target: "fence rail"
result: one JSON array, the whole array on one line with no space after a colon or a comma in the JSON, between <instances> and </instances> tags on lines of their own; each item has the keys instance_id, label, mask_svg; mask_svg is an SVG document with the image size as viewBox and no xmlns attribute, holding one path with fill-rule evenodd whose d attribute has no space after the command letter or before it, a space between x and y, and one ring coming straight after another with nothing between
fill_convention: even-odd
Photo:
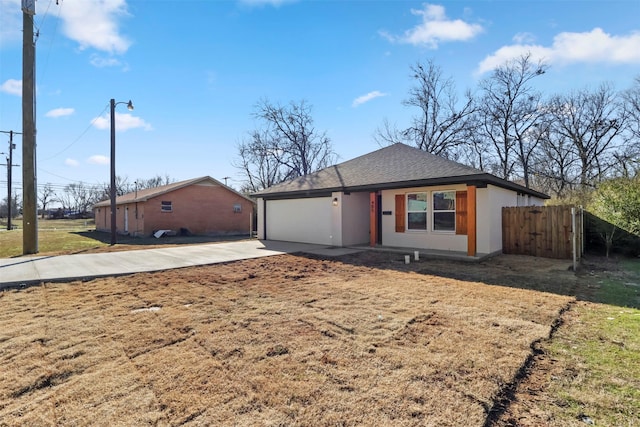
<instances>
[{"instance_id":1,"label":"fence rail","mask_svg":"<svg viewBox=\"0 0 640 427\"><path fill-rule=\"evenodd\" d=\"M583 241L582 213L580 208L576 208L569 206L530 206L528 207L506 207L502 209L502 222L503 252L507 254L517 254L560 259L579 259L582 253Z\"/></svg>"}]
</instances>

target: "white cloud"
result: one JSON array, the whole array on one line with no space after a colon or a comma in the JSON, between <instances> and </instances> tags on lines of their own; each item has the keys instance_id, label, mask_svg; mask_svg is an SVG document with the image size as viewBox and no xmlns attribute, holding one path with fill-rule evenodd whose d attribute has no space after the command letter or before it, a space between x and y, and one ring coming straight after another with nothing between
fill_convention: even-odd
<instances>
[{"instance_id":1,"label":"white cloud","mask_svg":"<svg viewBox=\"0 0 640 427\"><path fill-rule=\"evenodd\" d=\"M72 108L58 108L48 111L45 115L46 117L50 117L55 118L67 116L71 115L76 111Z\"/></svg>"},{"instance_id":2,"label":"white cloud","mask_svg":"<svg viewBox=\"0 0 640 427\"><path fill-rule=\"evenodd\" d=\"M352 107L357 107L376 98L385 96L388 95L379 91L373 91L366 94L356 98L352 103Z\"/></svg>"},{"instance_id":3,"label":"white cloud","mask_svg":"<svg viewBox=\"0 0 640 427\"><path fill-rule=\"evenodd\" d=\"M153 129L151 125L147 123L142 119L127 113L123 114L115 112L115 122L116 130L121 131L125 131L129 129L141 128L148 131ZM96 117L92 122L97 129L110 129L110 118L107 116Z\"/></svg>"},{"instance_id":4,"label":"white cloud","mask_svg":"<svg viewBox=\"0 0 640 427\"><path fill-rule=\"evenodd\" d=\"M439 43L453 41L463 41L470 40L483 31L482 25L468 23L460 19L451 20L446 17L445 9L442 5L424 4L424 10L411 9L411 13L422 18L422 22L411 29L406 31L402 36L394 36L382 31L382 35L391 41L416 45L424 45L432 49L436 49Z\"/></svg>"},{"instance_id":5,"label":"white cloud","mask_svg":"<svg viewBox=\"0 0 640 427\"><path fill-rule=\"evenodd\" d=\"M22 13L20 7L20 0L2 0L2 6L0 7L2 11L0 14L0 47L10 44L16 43L22 40Z\"/></svg>"},{"instance_id":6,"label":"white cloud","mask_svg":"<svg viewBox=\"0 0 640 427\"><path fill-rule=\"evenodd\" d=\"M79 162L77 160L69 158L66 158L64 164L65 162L65 165L73 167L77 167L79 164Z\"/></svg>"},{"instance_id":7,"label":"white cloud","mask_svg":"<svg viewBox=\"0 0 640 427\"><path fill-rule=\"evenodd\" d=\"M110 162L110 158L102 155L93 155L87 159L87 162L91 164L104 165L109 164Z\"/></svg>"},{"instance_id":8,"label":"white cloud","mask_svg":"<svg viewBox=\"0 0 640 427\"><path fill-rule=\"evenodd\" d=\"M477 70L477 74L482 74L497 68L510 60L526 55L530 54L533 62L543 60L548 63L549 62L551 50L542 46L534 45L513 45L501 47L493 54L485 58L479 65Z\"/></svg>"},{"instance_id":9,"label":"white cloud","mask_svg":"<svg viewBox=\"0 0 640 427\"><path fill-rule=\"evenodd\" d=\"M127 38L120 34L119 25L122 18L129 16L125 0L102 0L98 1L76 0L65 0L60 6L60 16L63 22L62 28L65 35L80 44L80 50L92 48L113 54L122 54L126 52L131 44Z\"/></svg>"},{"instance_id":10,"label":"white cloud","mask_svg":"<svg viewBox=\"0 0 640 427\"><path fill-rule=\"evenodd\" d=\"M104 57L96 54L92 54L90 59L90 63L94 66L98 68L113 67L117 67L122 65L122 63L119 59L112 57Z\"/></svg>"},{"instance_id":11,"label":"white cloud","mask_svg":"<svg viewBox=\"0 0 640 427\"><path fill-rule=\"evenodd\" d=\"M564 32L555 36L552 45L547 47L533 44L516 44L502 47L484 59L478 66L477 73L481 74L492 70L512 59L528 53L534 61L543 60L550 64L564 65L574 63L601 63L624 64L640 64L640 32L634 32L626 36L613 36L605 32L600 28L595 28L591 31L579 33Z\"/></svg>"},{"instance_id":12,"label":"white cloud","mask_svg":"<svg viewBox=\"0 0 640 427\"><path fill-rule=\"evenodd\" d=\"M517 33L517 34L513 36L512 40L517 44L532 43L535 41L535 37L536 36L531 33L525 32L521 32L523 33Z\"/></svg>"},{"instance_id":13,"label":"white cloud","mask_svg":"<svg viewBox=\"0 0 640 427\"><path fill-rule=\"evenodd\" d=\"M284 4L288 3L292 3L298 0L240 0L240 3L250 6L265 6L263 5L278 7Z\"/></svg>"},{"instance_id":14,"label":"white cloud","mask_svg":"<svg viewBox=\"0 0 640 427\"><path fill-rule=\"evenodd\" d=\"M22 80L8 79L0 86L0 91L9 94L18 96L22 96Z\"/></svg>"}]
</instances>

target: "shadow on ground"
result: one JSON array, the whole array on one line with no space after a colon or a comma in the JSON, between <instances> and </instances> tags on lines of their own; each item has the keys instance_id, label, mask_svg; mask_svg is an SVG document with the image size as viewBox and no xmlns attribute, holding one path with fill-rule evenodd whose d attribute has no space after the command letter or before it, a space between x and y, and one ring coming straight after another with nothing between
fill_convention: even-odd
<instances>
[{"instance_id":1,"label":"shadow on ground","mask_svg":"<svg viewBox=\"0 0 640 427\"><path fill-rule=\"evenodd\" d=\"M122 250L149 249L153 247L161 247L183 245L188 245L235 241L249 239L249 235L223 236L206 236L190 235L164 236L159 238L151 237L137 237L118 235L116 246L98 247L93 249L82 251L83 253L92 252L104 252ZM77 232L71 233L106 244L110 244L111 238L110 233L103 232L92 230Z\"/></svg>"},{"instance_id":2,"label":"shadow on ground","mask_svg":"<svg viewBox=\"0 0 640 427\"><path fill-rule=\"evenodd\" d=\"M418 261L412 260L410 264L405 264L403 255L396 253L373 251L366 251L360 253L341 256L340 260L346 263L422 274L493 285L524 289L575 297L579 300L630 307L640 308L640 270L631 271L623 267L624 262L640 262L624 258L608 258L596 255L585 256L574 274L572 267L572 261L542 258L520 255L499 255L477 263L463 261L430 259L423 257Z\"/></svg>"}]
</instances>

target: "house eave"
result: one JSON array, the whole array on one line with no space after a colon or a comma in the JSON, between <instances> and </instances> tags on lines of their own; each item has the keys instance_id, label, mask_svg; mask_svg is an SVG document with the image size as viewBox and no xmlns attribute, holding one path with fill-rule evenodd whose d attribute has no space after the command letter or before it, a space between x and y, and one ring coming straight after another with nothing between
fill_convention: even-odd
<instances>
[{"instance_id":1,"label":"house eave","mask_svg":"<svg viewBox=\"0 0 640 427\"><path fill-rule=\"evenodd\" d=\"M550 196L527 188L515 183L501 179L489 174L480 174L476 175L469 175L412 180L406 181L376 183L352 186L336 187L290 191L259 193L252 194L253 197L260 198L267 200L321 197L329 197L334 192L372 192L391 189L399 189L417 187L425 187L441 185L457 185L462 184L473 185L479 188L486 188L489 184L515 191L521 194L525 194L544 199L549 199Z\"/></svg>"}]
</instances>

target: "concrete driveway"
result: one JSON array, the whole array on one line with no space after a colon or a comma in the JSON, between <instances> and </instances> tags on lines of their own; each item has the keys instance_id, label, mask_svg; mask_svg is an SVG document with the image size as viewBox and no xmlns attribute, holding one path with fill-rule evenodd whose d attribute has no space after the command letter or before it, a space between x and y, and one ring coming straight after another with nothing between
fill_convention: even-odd
<instances>
[{"instance_id":1,"label":"concrete driveway","mask_svg":"<svg viewBox=\"0 0 640 427\"><path fill-rule=\"evenodd\" d=\"M81 254L54 256L35 256L0 259L0 289L9 287L24 286L45 281L58 281L85 280L98 277L123 275L141 272L150 272L185 267L211 264L297 252L301 252L335 256L360 251L355 249L333 248L319 245L274 241L244 240L239 241L209 244L177 246L165 248L92 254Z\"/></svg>"}]
</instances>

